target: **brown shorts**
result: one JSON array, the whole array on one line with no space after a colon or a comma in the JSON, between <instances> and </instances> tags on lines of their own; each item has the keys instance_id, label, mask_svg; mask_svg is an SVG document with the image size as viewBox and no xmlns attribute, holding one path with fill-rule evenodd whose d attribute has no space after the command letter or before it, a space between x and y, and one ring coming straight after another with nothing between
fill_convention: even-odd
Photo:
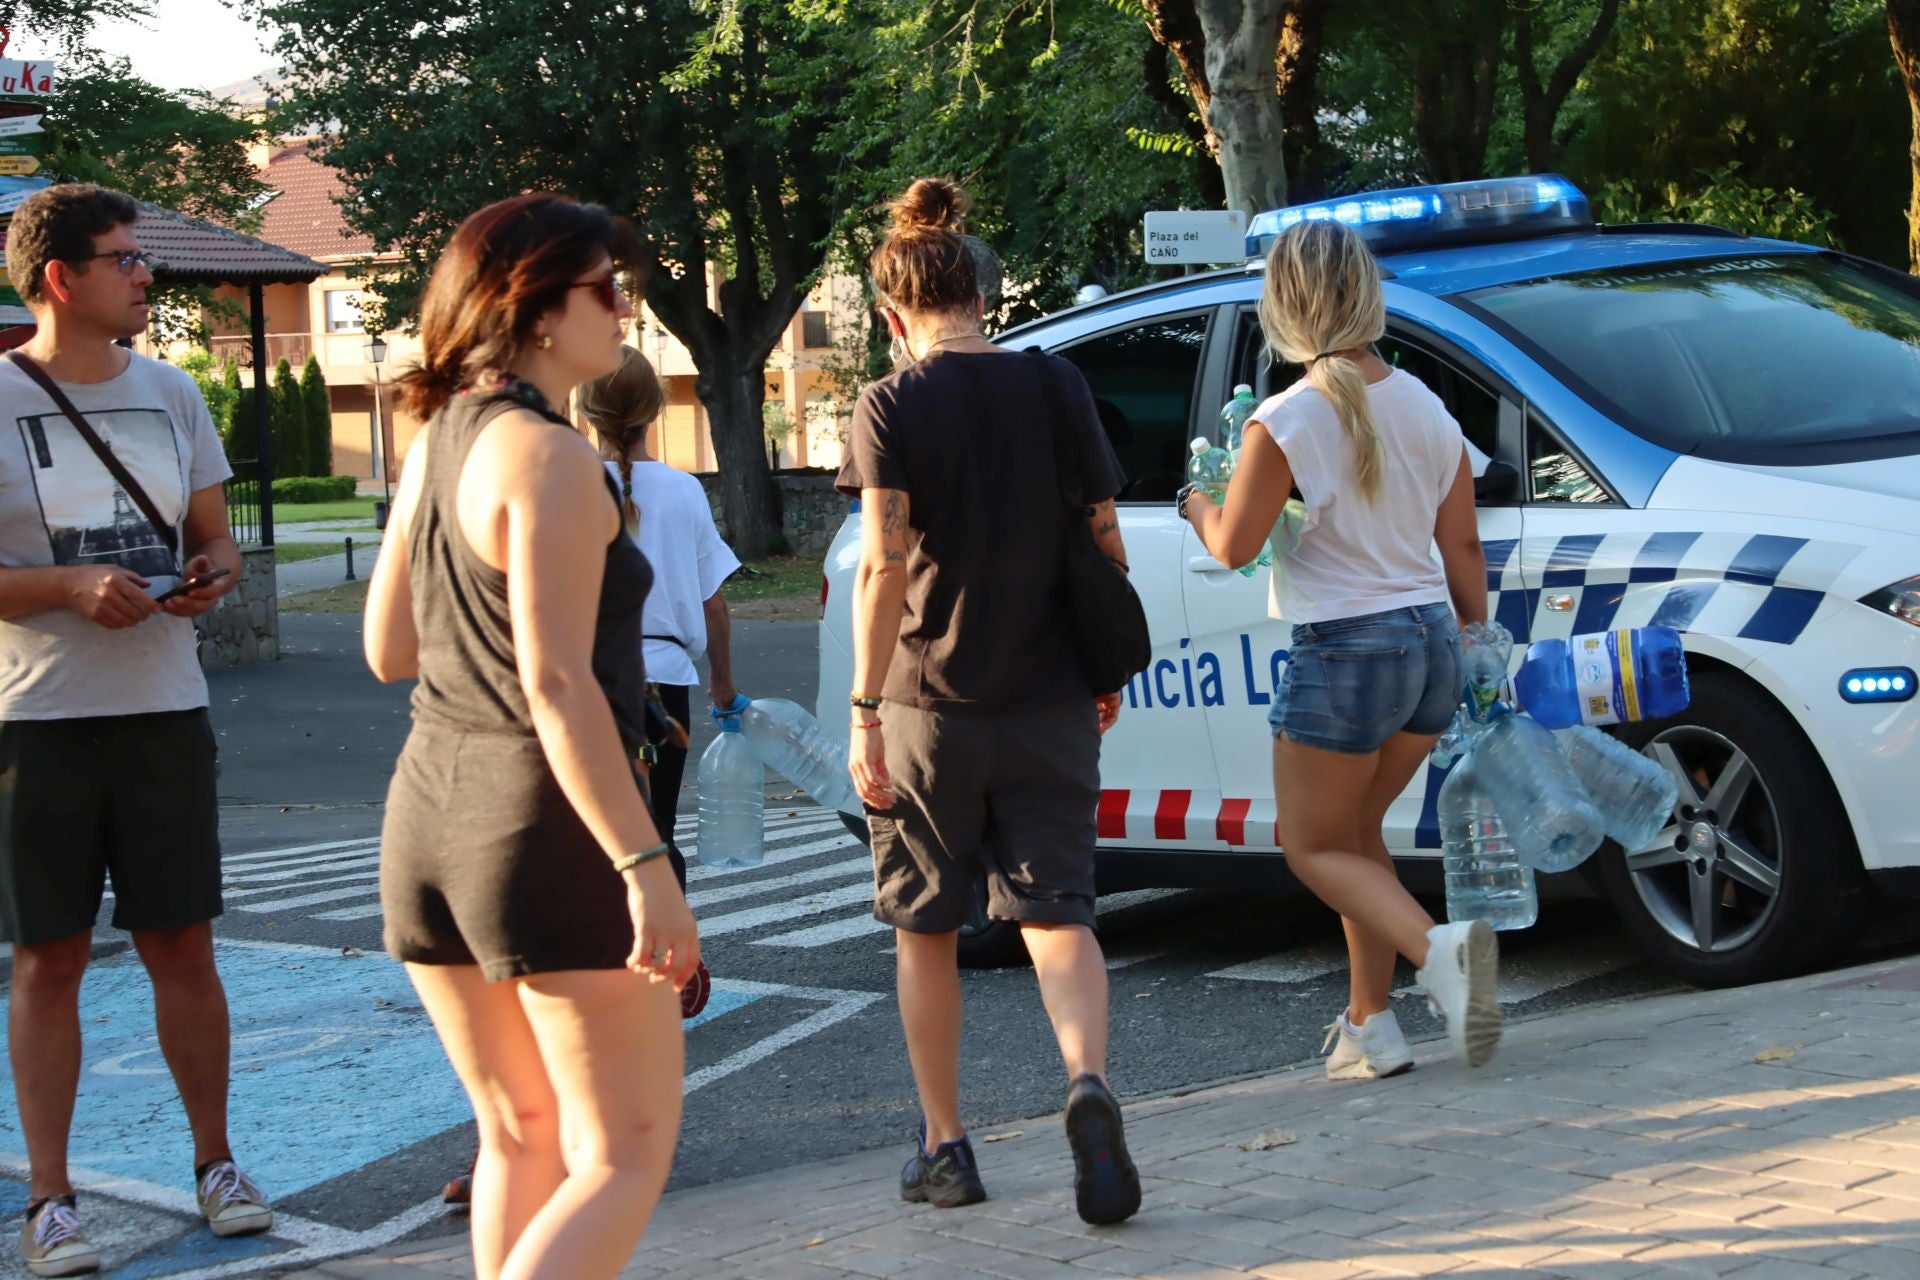
<instances>
[{"instance_id":1,"label":"brown shorts","mask_svg":"<svg viewBox=\"0 0 1920 1280\"><path fill-rule=\"evenodd\" d=\"M489 982L555 971L623 968L634 941L624 882L560 789L537 738L460 732L416 724L403 750L390 789L383 828L380 866L385 948L402 963L479 966Z\"/></svg>"},{"instance_id":2,"label":"brown shorts","mask_svg":"<svg viewBox=\"0 0 1920 1280\"><path fill-rule=\"evenodd\" d=\"M1093 925L1094 921L1096 820L1099 795L1099 734L1095 707L1091 700L1050 707L932 711L890 703L883 710L889 767L897 798L892 810L868 812L875 869L877 920L914 933L940 933L958 929L971 915L975 879L986 877L989 917L999 920Z\"/></svg>"}]
</instances>

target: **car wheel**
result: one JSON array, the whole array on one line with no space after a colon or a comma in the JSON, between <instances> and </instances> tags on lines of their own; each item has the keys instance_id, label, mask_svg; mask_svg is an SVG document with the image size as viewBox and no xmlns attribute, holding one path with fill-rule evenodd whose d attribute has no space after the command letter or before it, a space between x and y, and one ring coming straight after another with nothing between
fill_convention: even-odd
<instances>
[{"instance_id":1,"label":"car wheel","mask_svg":"<svg viewBox=\"0 0 1920 1280\"><path fill-rule=\"evenodd\" d=\"M1009 922L992 920L987 915L987 892L984 880L976 880L973 887L973 905L968 921L961 926L957 945L959 965L964 968L996 968L1027 964L1029 958L1018 926ZM864 818L842 813L841 818L848 831L864 844L871 844L869 828Z\"/></svg>"},{"instance_id":2,"label":"car wheel","mask_svg":"<svg viewBox=\"0 0 1920 1280\"><path fill-rule=\"evenodd\" d=\"M1869 890L1843 807L1819 757L1788 713L1747 680L1732 672L1710 671L1694 675L1690 709L1674 721L1622 726L1621 738L1660 763L1675 779L1680 793L1673 816L1650 846L1629 852L1609 844L1596 861L1602 882L1636 945L1675 976L1699 986L1739 986L1799 974L1837 957L1847 947L1864 915Z\"/></svg>"}]
</instances>

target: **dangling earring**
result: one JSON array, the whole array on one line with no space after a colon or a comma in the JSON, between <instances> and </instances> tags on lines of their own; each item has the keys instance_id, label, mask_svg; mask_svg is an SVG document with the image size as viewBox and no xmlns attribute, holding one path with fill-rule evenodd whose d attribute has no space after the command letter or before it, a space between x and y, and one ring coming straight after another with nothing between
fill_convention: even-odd
<instances>
[{"instance_id":1,"label":"dangling earring","mask_svg":"<svg viewBox=\"0 0 1920 1280\"><path fill-rule=\"evenodd\" d=\"M900 335L894 333L890 338L890 358L895 365L903 367L912 364L911 350Z\"/></svg>"},{"instance_id":2,"label":"dangling earring","mask_svg":"<svg viewBox=\"0 0 1920 1280\"><path fill-rule=\"evenodd\" d=\"M551 335L542 335L536 344L539 349L544 350L552 349L553 341Z\"/></svg>"}]
</instances>

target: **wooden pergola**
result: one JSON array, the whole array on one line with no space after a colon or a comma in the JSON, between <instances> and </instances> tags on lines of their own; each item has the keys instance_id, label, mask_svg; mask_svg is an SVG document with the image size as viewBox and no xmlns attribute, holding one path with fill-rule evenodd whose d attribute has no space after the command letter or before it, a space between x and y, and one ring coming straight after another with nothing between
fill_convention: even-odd
<instances>
[{"instance_id":1,"label":"wooden pergola","mask_svg":"<svg viewBox=\"0 0 1920 1280\"><path fill-rule=\"evenodd\" d=\"M135 233L142 249L153 256L152 272L161 285L230 285L247 288L250 320L250 346L253 375L261 542L273 545L272 504L272 458L264 290L268 284L308 283L327 274L329 267L305 255L157 205L141 202Z\"/></svg>"}]
</instances>

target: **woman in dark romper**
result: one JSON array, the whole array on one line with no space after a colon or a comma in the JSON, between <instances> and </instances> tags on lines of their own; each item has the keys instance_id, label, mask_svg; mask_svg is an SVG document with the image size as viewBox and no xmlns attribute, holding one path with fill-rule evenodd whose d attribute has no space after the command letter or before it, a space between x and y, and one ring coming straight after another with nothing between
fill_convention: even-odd
<instances>
[{"instance_id":1,"label":"woman in dark romper","mask_svg":"<svg viewBox=\"0 0 1920 1280\"><path fill-rule=\"evenodd\" d=\"M482 1280L611 1278L629 1258L665 1185L679 1123L684 1048L676 992L700 963L696 930L632 765L644 737L644 673L635 661L651 570L622 527L619 502L592 446L561 414L575 385L616 368L631 308L616 279L632 233L599 207L533 194L485 207L460 227L437 266L422 305L422 362L402 378L406 409L428 422L411 448L391 526L370 589L365 631L368 662L381 680L415 678L414 723L388 795L381 863L386 950L403 963L474 1106L480 1138L471 1216L476 1275Z\"/></svg>"}]
</instances>

